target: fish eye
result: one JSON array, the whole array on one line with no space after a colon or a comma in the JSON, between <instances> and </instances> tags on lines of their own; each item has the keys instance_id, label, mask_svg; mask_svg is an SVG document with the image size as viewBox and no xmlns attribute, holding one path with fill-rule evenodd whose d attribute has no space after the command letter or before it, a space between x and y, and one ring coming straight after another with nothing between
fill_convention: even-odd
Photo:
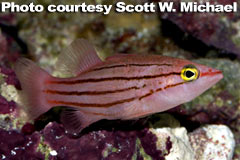
<instances>
[{"instance_id":1,"label":"fish eye","mask_svg":"<svg viewBox=\"0 0 240 160\"><path fill-rule=\"evenodd\" d=\"M199 70L193 65L186 65L186 67L185 65L181 71L181 78L185 81L193 81L197 79L198 79L199 75Z\"/></svg>"}]
</instances>

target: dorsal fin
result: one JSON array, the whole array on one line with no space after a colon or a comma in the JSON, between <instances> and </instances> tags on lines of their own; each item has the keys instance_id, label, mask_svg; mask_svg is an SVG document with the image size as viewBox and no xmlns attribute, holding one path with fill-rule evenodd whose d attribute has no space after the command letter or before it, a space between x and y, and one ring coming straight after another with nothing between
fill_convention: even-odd
<instances>
[{"instance_id":1,"label":"dorsal fin","mask_svg":"<svg viewBox=\"0 0 240 160\"><path fill-rule=\"evenodd\" d=\"M96 50L94 48L87 40L83 39L77 39L70 44L70 46L64 49L63 50L60 54L58 58L58 60L56 64L56 70L60 72L62 74L69 76L75 76L87 70L97 64L102 62L102 61L97 54Z\"/></svg>"}]
</instances>

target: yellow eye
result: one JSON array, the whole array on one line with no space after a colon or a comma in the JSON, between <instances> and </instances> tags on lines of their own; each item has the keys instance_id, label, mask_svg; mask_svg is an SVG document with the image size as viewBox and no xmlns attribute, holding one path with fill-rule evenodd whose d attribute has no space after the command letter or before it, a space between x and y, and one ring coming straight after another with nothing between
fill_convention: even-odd
<instances>
[{"instance_id":1,"label":"yellow eye","mask_svg":"<svg viewBox=\"0 0 240 160\"><path fill-rule=\"evenodd\" d=\"M188 65L184 67L183 68L181 72L181 78L185 81L192 81L196 80L199 76L199 72L197 68L195 66L191 65Z\"/></svg>"}]
</instances>

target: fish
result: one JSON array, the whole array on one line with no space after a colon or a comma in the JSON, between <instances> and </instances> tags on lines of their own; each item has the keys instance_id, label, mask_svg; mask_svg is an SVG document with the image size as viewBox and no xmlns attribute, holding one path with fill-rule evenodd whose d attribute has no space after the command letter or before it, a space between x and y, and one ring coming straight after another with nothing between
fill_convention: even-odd
<instances>
[{"instance_id":1,"label":"fish","mask_svg":"<svg viewBox=\"0 0 240 160\"><path fill-rule=\"evenodd\" d=\"M168 110L179 105L190 101L201 94L222 79L223 75L221 71L207 66L183 59L157 55L123 54L116 54L103 60L98 55L93 45L85 39L75 39L68 48L63 49L58 58L56 65L56 69L69 77L64 78L54 77L35 63L27 58L19 58L14 67L15 73L20 82L22 89L20 92L20 98L23 104L22 106L30 119L35 119L52 108L58 106L65 107L60 117L61 121L67 132L77 134L90 125L102 119L113 120L117 119L124 120L136 119Z\"/></svg>"}]
</instances>

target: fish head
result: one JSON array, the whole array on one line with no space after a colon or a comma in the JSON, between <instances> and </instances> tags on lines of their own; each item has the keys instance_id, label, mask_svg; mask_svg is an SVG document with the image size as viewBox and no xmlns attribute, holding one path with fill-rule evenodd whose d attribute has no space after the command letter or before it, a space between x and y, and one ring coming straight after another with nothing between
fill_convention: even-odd
<instances>
[{"instance_id":1,"label":"fish head","mask_svg":"<svg viewBox=\"0 0 240 160\"><path fill-rule=\"evenodd\" d=\"M223 78L223 75L221 71L210 67L192 62L187 60L179 59L172 59L173 63L175 67L172 71L173 73L177 73L176 75L167 77L165 81L164 88L165 94L170 107L171 108L177 105L190 101L201 94L207 90Z\"/></svg>"}]
</instances>

